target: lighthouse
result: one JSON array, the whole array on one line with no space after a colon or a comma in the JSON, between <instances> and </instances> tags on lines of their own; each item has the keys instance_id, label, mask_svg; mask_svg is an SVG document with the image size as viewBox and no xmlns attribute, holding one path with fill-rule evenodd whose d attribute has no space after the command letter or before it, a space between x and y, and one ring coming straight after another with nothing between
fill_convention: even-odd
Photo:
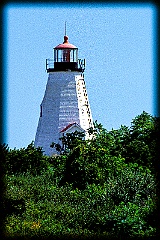
<instances>
[{"instance_id":1,"label":"lighthouse","mask_svg":"<svg viewBox=\"0 0 160 240\"><path fill-rule=\"evenodd\" d=\"M35 140L35 147L42 147L45 155L51 156L56 153L56 149L49 147L53 142L61 144L60 137L64 136L66 133L70 133L75 131L84 132L85 134L85 139L89 139L88 129L93 126L93 122L86 87L84 77L85 63L85 59L78 59L78 48L74 45L69 43L68 36L65 35L63 43L58 45L53 50L54 59L46 59L46 71L48 75L48 79L44 96L42 102L40 106L40 114Z\"/></svg>"}]
</instances>

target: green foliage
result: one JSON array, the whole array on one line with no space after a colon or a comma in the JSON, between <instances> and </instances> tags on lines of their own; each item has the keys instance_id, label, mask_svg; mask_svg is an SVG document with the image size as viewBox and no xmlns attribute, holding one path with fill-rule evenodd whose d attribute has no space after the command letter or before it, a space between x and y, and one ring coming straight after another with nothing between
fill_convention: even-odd
<instances>
[{"instance_id":1,"label":"green foliage","mask_svg":"<svg viewBox=\"0 0 160 240\"><path fill-rule=\"evenodd\" d=\"M62 136L60 139L61 143L62 141L62 146L59 144L57 144L53 142L52 143L49 147L56 148L56 150L61 153L66 154L70 151L74 149L74 147L75 147L84 140L84 136L85 136L84 132L80 132L76 130L75 132L70 133L66 133L66 135Z\"/></svg>"},{"instance_id":2,"label":"green foliage","mask_svg":"<svg viewBox=\"0 0 160 240\"><path fill-rule=\"evenodd\" d=\"M159 118L153 117L144 111L143 113L134 118L132 122L130 127L125 126L121 126L118 130L114 130L108 131L102 127L102 125L96 123L94 133L95 131L95 140L97 147L100 146L106 149L109 155L116 156L120 156L125 159L126 163L130 162L137 163L140 165L146 166L153 170L154 170L156 159L156 154L158 151L159 146L158 146L157 142L159 142L160 132L160 122Z\"/></svg>"},{"instance_id":3,"label":"green foliage","mask_svg":"<svg viewBox=\"0 0 160 240\"><path fill-rule=\"evenodd\" d=\"M135 162L141 165L146 166L152 168L154 167L155 157L156 144L155 133L157 131L155 128L155 122L156 118L153 117L147 113L143 111L143 113L135 118L132 122L130 127L128 136L125 140L123 146L124 144L124 148L121 154L126 160L126 162Z\"/></svg>"},{"instance_id":4,"label":"green foliage","mask_svg":"<svg viewBox=\"0 0 160 240\"><path fill-rule=\"evenodd\" d=\"M145 200L141 202L136 200L128 201L123 197L124 200L115 205L112 195L116 184L115 179L109 179L109 182L103 185L95 184L88 185L85 190L74 189L72 185L68 184L60 187L55 183L52 176L47 173L37 176L32 176L28 173L13 176L6 176L6 179L8 186L6 193L6 198L12 200L12 203L16 203L15 201L20 200L17 204L17 209L21 209L21 213L12 208L12 212L8 212L6 220L6 235L15 236L32 236L36 235L39 237L46 236L65 235L89 235L98 234L117 237L118 240L120 236L131 236L148 235L150 236L155 234L155 227L153 223L153 217L150 225L146 220L155 209L155 205L152 199L149 197Z\"/></svg>"},{"instance_id":5,"label":"green foliage","mask_svg":"<svg viewBox=\"0 0 160 240\"><path fill-rule=\"evenodd\" d=\"M16 174L16 173L29 171L30 173L35 175L38 174L45 169L47 169L48 166L47 157L43 156L43 152L41 148L40 147L36 148L34 146L33 142L26 147L28 148L14 149L12 150L8 148L4 150L3 150L5 157L5 165L4 167L6 171L10 174Z\"/></svg>"},{"instance_id":6,"label":"green foliage","mask_svg":"<svg viewBox=\"0 0 160 240\"><path fill-rule=\"evenodd\" d=\"M130 127L122 126L117 130L106 131L102 125L95 122L94 127L89 129L89 133L93 135L92 140L84 140L82 135L77 132L73 134L68 134L61 139L63 143L64 149L53 143L51 147L56 147L60 154L55 156L50 157L44 156L41 148L34 148L33 143L26 148L18 150L10 150L7 145L1 146L1 154L5 157L6 161L5 165L6 171L6 194L4 204L7 216L6 221L6 236L36 236L40 237L65 235L77 237L80 236L101 236L111 237L119 239L127 239L130 237L148 237L155 236L156 232L157 220L156 205L157 201L156 192L155 166L157 145L159 134L159 119L151 116L145 112L133 119Z\"/></svg>"}]
</instances>

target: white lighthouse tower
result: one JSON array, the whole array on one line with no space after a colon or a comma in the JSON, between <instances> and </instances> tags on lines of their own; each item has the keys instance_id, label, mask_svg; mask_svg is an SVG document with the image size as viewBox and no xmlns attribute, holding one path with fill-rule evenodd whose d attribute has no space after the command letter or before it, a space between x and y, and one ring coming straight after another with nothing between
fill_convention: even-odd
<instances>
[{"instance_id":1,"label":"white lighthouse tower","mask_svg":"<svg viewBox=\"0 0 160 240\"><path fill-rule=\"evenodd\" d=\"M48 74L48 81L47 83L44 97L40 106L40 116L37 129L35 140L35 147L39 146L43 148L44 154L50 156L55 153L55 149L51 148L50 146L52 142L59 143L61 144L59 138L63 135L68 132L70 133L76 131L85 131L85 139L89 138L87 131L90 127L93 127L93 122L84 79L85 60L78 59L78 48L72 44L68 43L68 36L64 36L64 42L60 44L54 48L54 59L46 59L46 70Z\"/></svg>"}]
</instances>

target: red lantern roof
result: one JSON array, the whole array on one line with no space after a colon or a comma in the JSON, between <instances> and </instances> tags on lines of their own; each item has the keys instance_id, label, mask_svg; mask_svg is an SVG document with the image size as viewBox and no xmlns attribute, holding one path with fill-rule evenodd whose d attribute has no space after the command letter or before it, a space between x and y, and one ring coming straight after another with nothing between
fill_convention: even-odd
<instances>
[{"instance_id":1,"label":"red lantern roof","mask_svg":"<svg viewBox=\"0 0 160 240\"><path fill-rule=\"evenodd\" d=\"M69 49L77 49L77 47L72 44L71 45L68 41L68 36L64 36L64 40L63 44L60 44L53 49L66 49L64 48Z\"/></svg>"}]
</instances>

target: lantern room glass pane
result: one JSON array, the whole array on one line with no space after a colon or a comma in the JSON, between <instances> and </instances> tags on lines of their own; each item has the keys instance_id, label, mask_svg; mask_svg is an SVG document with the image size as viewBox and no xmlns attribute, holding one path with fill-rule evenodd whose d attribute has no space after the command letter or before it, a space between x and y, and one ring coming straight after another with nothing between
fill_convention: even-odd
<instances>
[{"instance_id":1,"label":"lantern room glass pane","mask_svg":"<svg viewBox=\"0 0 160 240\"><path fill-rule=\"evenodd\" d=\"M77 62L78 60L78 49L54 49L54 61L57 62Z\"/></svg>"},{"instance_id":2,"label":"lantern room glass pane","mask_svg":"<svg viewBox=\"0 0 160 240\"><path fill-rule=\"evenodd\" d=\"M64 49L63 51L62 49L63 61L64 62L70 62L70 61L71 53L70 55L71 51L70 49Z\"/></svg>"},{"instance_id":3,"label":"lantern room glass pane","mask_svg":"<svg viewBox=\"0 0 160 240\"><path fill-rule=\"evenodd\" d=\"M57 51L58 50L54 49L54 62L57 62Z\"/></svg>"}]
</instances>

